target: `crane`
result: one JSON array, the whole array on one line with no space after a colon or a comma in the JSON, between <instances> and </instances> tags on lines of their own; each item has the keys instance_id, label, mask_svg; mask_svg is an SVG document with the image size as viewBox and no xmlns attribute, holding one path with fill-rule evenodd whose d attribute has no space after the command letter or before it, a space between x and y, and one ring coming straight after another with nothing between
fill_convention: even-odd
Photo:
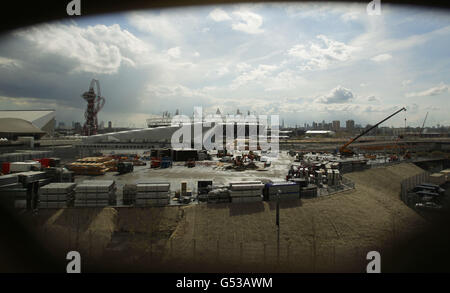
<instances>
[{"instance_id":1,"label":"crane","mask_svg":"<svg viewBox=\"0 0 450 293\"><path fill-rule=\"evenodd\" d=\"M404 107L384 119L366 130L361 133L354 138L350 140L342 146L339 148L339 152L344 155L351 155L354 153L349 149L347 147L354 142L359 138L366 134L379 125L397 114L402 111L406 111L406 108Z\"/></svg>"},{"instance_id":2,"label":"crane","mask_svg":"<svg viewBox=\"0 0 450 293\"><path fill-rule=\"evenodd\" d=\"M89 90L80 96L88 102L87 107L85 113L85 119L86 117L85 123L83 127L83 134L87 136L97 134L98 123L97 118L97 114L103 107L105 103L105 98L101 96L99 80L93 78L90 84ZM96 85L97 90L95 93L94 87Z\"/></svg>"},{"instance_id":3,"label":"crane","mask_svg":"<svg viewBox=\"0 0 450 293\"><path fill-rule=\"evenodd\" d=\"M419 134L420 135L423 133L424 127L428 114L428 113L427 111L425 118L423 122L422 127Z\"/></svg>"}]
</instances>

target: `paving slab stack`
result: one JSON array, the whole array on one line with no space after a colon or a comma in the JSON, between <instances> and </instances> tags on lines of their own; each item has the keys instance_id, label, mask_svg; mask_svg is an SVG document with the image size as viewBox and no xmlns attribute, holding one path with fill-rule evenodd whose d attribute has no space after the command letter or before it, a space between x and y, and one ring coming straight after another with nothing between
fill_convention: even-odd
<instances>
[{"instance_id":1,"label":"paving slab stack","mask_svg":"<svg viewBox=\"0 0 450 293\"><path fill-rule=\"evenodd\" d=\"M123 204L126 205L130 205L135 203L137 190L137 185L135 184L125 184L123 188Z\"/></svg>"},{"instance_id":2,"label":"paving slab stack","mask_svg":"<svg viewBox=\"0 0 450 293\"><path fill-rule=\"evenodd\" d=\"M262 193L264 186L260 181L253 181L247 182L244 181L240 182L230 182L230 192L231 202L234 203L259 202L263 201L262 200Z\"/></svg>"},{"instance_id":3,"label":"paving slab stack","mask_svg":"<svg viewBox=\"0 0 450 293\"><path fill-rule=\"evenodd\" d=\"M76 183L51 183L40 188L39 195L39 208L61 208L65 207L70 206L73 201L74 197Z\"/></svg>"},{"instance_id":4,"label":"paving slab stack","mask_svg":"<svg viewBox=\"0 0 450 293\"><path fill-rule=\"evenodd\" d=\"M274 183L270 183L266 184L265 188L264 199L270 201L276 201L277 199L277 194L279 190L280 192L279 196L280 200L290 200L299 199L300 197L300 185L295 183L296 182L278 182Z\"/></svg>"},{"instance_id":5,"label":"paving slab stack","mask_svg":"<svg viewBox=\"0 0 450 293\"><path fill-rule=\"evenodd\" d=\"M19 176L16 174L6 175L0 176L0 204L13 208L26 208L27 189L23 187L22 183L19 182Z\"/></svg>"},{"instance_id":6,"label":"paving slab stack","mask_svg":"<svg viewBox=\"0 0 450 293\"><path fill-rule=\"evenodd\" d=\"M114 180L86 180L77 185L75 189L75 198L74 207L103 207L116 204L116 193L115 195L116 188Z\"/></svg>"},{"instance_id":7,"label":"paving slab stack","mask_svg":"<svg viewBox=\"0 0 450 293\"><path fill-rule=\"evenodd\" d=\"M170 200L170 183L137 183L137 187L135 206L164 206L169 204Z\"/></svg>"}]
</instances>

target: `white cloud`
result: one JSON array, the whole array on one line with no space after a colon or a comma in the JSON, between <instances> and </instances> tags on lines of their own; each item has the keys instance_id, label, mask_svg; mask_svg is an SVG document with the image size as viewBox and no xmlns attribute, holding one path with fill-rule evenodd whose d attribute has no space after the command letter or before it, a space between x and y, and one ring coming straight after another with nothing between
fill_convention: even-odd
<instances>
[{"instance_id":1,"label":"white cloud","mask_svg":"<svg viewBox=\"0 0 450 293\"><path fill-rule=\"evenodd\" d=\"M150 33L155 36L162 39L169 40L173 42L178 42L182 37L178 29L174 20L176 18L168 16L164 14L144 13L133 13L128 15L128 19L131 25L132 25L140 31Z\"/></svg>"},{"instance_id":2,"label":"white cloud","mask_svg":"<svg viewBox=\"0 0 450 293\"><path fill-rule=\"evenodd\" d=\"M258 34L263 32L263 31L260 27L262 26L263 22L263 18L259 15L255 13L248 11L236 11L234 12L233 13L233 18L232 29L235 30L245 32L249 34Z\"/></svg>"},{"instance_id":3,"label":"white cloud","mask_svg":"<svg viewBox=\"0 0 450 293\"><path fill-rule=\"evenodd\" d=\"M441 83L441 84L423 91L418 92L414 92L408 93L404 96L409 97L417 97L434 96L439 95L443 93L447 93L449 90L449 86L445 84Z\"/></svg>"},{"instance_id":4,"label":"white cloud","mask_svg":"<svg viewBox=\"0 0 450 293\"><path fill-rule=\"evenodd\" d=\"M373 96L368 96L367 99L368 102L379 102L379 99L377 97Z\"/></svg>"},{"instance_id":5,"label":"white cloud","mask_svg":"<svg viewBox=\"0 0 450 293\"><path fill-rule=\"evenodd\" d=\"M296 45L288 50L288 54L295 57L301 61L300 69L307 70L326 69L331 64L340 61L346 61L350 59L351 54L356 48L353 47L341 42L332 40L323 35L319 35L315 37L321 41L319 42L310 42L309 47L302 44Z\"/></svg>"},{"instance_id":6,"label":"white cloud","mask_svg":"<svg viewBox=\"0 0 450 293\"><path fill-rule=\"evenodd\" d=\"M10 68L14 68L14 67L18 68L21 67L20 61L15 59L8 58L2 57L0 55L0 67Z\"/></svg>"},{"instance_id":7,"label":"white cloud","mask_svg":"<svg viewBox=\"0 0 450 293\"><path fill-rule=\"evenodd\" d=\"M410 84L411 84L412 81L410 80L403 80L402 82L402 86L406 86Z\"/></svg>"},{"instance_id":8,"label":"white cloud","mask_svg":"<svg viewBox=\"0 0 450 293\"><path fill-rule=\"evenodd\" d=\"M57 25L47 25L37 26L17 32L17 35L31 42L32 45L38 54L54 54L73 61L73 72L86 72L112 74L117 72L122 63L132 66L138 65L137 59L145 53L149 51L150 47L145 43L126 30L124 30L117 24L109 26L101 25L89 26L84 28L72 25L55 24Z\"/></svg>"},{"instance_id":9,"label":"white cloud","mask_svg":"<svg viewBox=\"0 0 450 293\"><path fill-rule=\"evenodd\" d=\"M341 86L337 86L337 87L333 89L330 93L317 99L317 102L325 104L337 104L346 103L352 101L355 97L355 95L348 89Z\"/></svg>"},{"instance_id":10,"label":"white cloud","mask_svg":"<svg viewBox=\"0 0 450 293\"><path fill-rule=\"evenodd\" d=\"M231 17L223 10L219 8L216 8L209 13L209 17L215 21L218 22L229 20L231 20Z\"/></svg>"},{"instance_id":11,"label":"white cloud","mask_svg":"<svg viewBox=\"0 0 450 293\"><path fill-rule=\"evenodd\" d=\"M175 47L168 49L167 54L167 55L173 58L180 58L180 56L181 52L180 47Z\"/></svg>"},{"instance_id":12,"label":"white cloud","mask_svg":"<svg viewBox=\"0 0 450 293\"><path fill-rule=\"evenodd\" d=\"M260 82L268 76L272 72L278 68L277 66L273 65L268 65L260 64L257 68L250 70L242 72L232 83L230 87L233 89L235 89L251 82Z\"/></svg>"},{"instance_id":13,"label":"white cloud","mask_svg":"<svg viewBox=\"0 0 450 293\"><path fill-rule=\"evenodd\" d=\"M371 58L371 60L377 62L381 62L386 61L392 58L392 55L388 54L382 54L375 56Z\"/></svg>"}]
</instances>

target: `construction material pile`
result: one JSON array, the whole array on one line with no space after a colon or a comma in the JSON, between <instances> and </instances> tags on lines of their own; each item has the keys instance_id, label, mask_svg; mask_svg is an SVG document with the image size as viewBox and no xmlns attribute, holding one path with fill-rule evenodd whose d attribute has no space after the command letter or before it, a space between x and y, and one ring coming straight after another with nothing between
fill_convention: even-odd
<instances>
[{"instance_id":1,"label":"construction material pile","mask_svg":"<svg viewBox=\"0 0 450 293\"><path fill-rule=\"evenodd\" d=\"M262 191L265 185L258 181L244 181L240 182L230 182L230 191L231 203L257 202L262 201Z\"/></svg>"},{"instance_id":2,"label":"construction material pile","mask_svg":"<svg viewBox=\"0 0 450 293\"><path fill-rule=\"evenodd\" d=\"M137 185L135 184L125 184L123 188L123 204L126 205L130 205L135 203L137 190Z\"/></svg>"},{"instance_id":3,"label":"construction material pile","mask_svg":"<svg viewBox=\"0 0 450 293\"><path fill-rule=\"evenodd\" d=\"M116 188L114 180L86 180L77 185L75 189L76 192L75 197L75 207L103 207L108 205L112 205L116 204L116 198L115 194Z\"/></svg>"},{"instance_id":4,"label":"construction material pile","mask_svg":"<svg viewBox=\"0 0 450 293\"><path fill-rule=\"evenodd\" d=\"M72 171L77 175L103 175L109 171L117 171L117 165L116 160L109 157L87 157L78 160L74 162L67 165L67 168Z\"/></svg>"},{"instance_id":5,"label":"construction material pile","mask_svg":"<svg viewBox=\"0 0 450 293\"><path fill-rule=\"evenodd\" d=\"M74 191L76 184L74 183L51 183L47 185L40 188L39 197L39 208L62 208L68 206L70 206L73 201L74 195Z\"/></svg>"},{"instance_id":6,"label":"construction material pile","mask_svg":"<svg viewBox=\"0 0 450 293\"><path fill-rule=\"evenodd\" d=\"M163 206L168 205L170 200L169 196L170 190L170 183L137 183L136 203L135 201L136 206Z\"/></svg>"},{"instance_id":7,"label":"construction material pile","mask_svg":"<svg viewBox=\"0 0 450 293\"><path fill-rule=\"evenodd\" d=\"M19 179L17 174L11 174L9 175L0 176L0 204L13 208L13 207L22 208L26 208L27 189L23 187L22 183L19 183Z\"/></svg>"},{"instance_id":8,"label":"construction material pile","mask_svg":"<svg viewBox=\"0 0 450 293\"><path fill-rule=\"evenodd\" d=\"M230 191L226 188L218 188L210 191L205 195L201 195L203 201L204 200L205 200L209 203L223 203L230 202Z\"/></svg>"},{"instance_id":9,"label":"construction material pile","mask_svg":"<svg viewBox=\"0 0 450 293\"><path fill-rule=\"evenodd\" d=\"M270 201L276 201L278 197L278 191L279 193L279 200L291 200L300 198L300 185L293 182L277 182L275 183L270 183L266 184L264 191L264 199Z\"/></svg>"}]
</instances>

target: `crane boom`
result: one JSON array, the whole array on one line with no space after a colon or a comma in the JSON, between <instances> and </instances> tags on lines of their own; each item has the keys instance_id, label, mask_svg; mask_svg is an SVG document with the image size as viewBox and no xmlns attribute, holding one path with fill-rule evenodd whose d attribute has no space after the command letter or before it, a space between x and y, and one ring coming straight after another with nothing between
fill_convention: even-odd
<instances>
[{"instance_id":1,"label":"crane boom","mask_svg":"<svg viewBox=\"0 0 450 293\"><path fill-rule=\"evenodd\" d=\"M424 120L423 123L420 133L421 135L423 133L424 127L428 114L428 112L427 112Z\"/></svg>"},{"instance_id":2,"label":"crane boom","mask_svg":"<svg viewBox=\"0 0 450 293\"><path fill-rule=\"evenodd\" d=\"M348 152L349 151L345 149L352 143L362 136L366 134L379 125L397 114L402 111L406 111L406 108L404 107L384 119L358 135L354 138L349 141L340 148L339 151L342 153Z\"/></svg>"}]
</instances>

